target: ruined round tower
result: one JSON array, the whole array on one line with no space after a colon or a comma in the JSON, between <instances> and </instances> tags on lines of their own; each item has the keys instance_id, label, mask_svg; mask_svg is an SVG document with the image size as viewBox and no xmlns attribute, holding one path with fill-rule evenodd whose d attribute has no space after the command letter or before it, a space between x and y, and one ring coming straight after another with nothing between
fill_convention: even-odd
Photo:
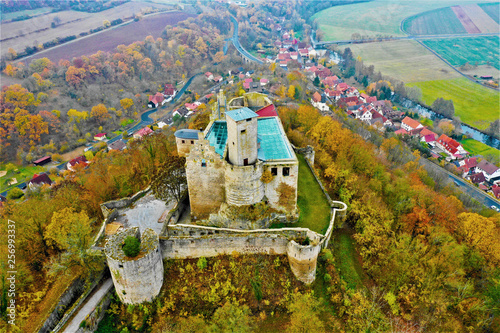
<instances>
[{"instance_id":1,"label":"ruined round tower","mask_svg":"<svg viewBox=\"0 0 500 333\"><path fill-rule=\"evenodd\" d=\"M126 304L137 304L152 301L159 293L163 283L163 278L164 274L162 257L159 240L157 233L151 229L145 229L141 234L138 227L128 228L112 236L108 241L105 248L105 252L108 264L112 277L116 292L122 302ZM122 248L125 240L129 236L134 236L141 240L140 252L136 257L132 258L126 256Z\"/></svg>"}]
</instances>

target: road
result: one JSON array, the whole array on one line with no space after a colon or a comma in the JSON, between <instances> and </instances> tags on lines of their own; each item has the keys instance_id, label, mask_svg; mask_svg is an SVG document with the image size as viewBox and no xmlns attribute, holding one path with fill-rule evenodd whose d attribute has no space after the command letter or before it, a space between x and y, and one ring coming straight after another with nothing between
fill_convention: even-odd
<instances>
[{"instance_id":1,"label":"road","mask_svg":"<svg viewBox=\"0 0 500 333\"><path fill-rule=\"evenodd\" d=\"M248 59L263 65L263 61L262 61L251 54L242 47L239 41L238 32L238 23L236 19L232 16L230 16L230 18L234 25L234 31L232 39L233 44L240 53L241 54Z\"/></svg>"},{"instance_id":2,"label":"road","mask_svg":"<svg viewBox=\"0 0 500 333\"><path fill-rule=\"evenodd\" d=\"M483 191L468 183L461 178L451 174L448 174L449 178L455 182L455 184L459 184L459 187L466 193L486 206L486 207L491 208L491 206L495 206L500 209L500 202L487 194Z\"/></svg>"},{"instance_id":3,"label":"road","mask_svg":"<svg viewBox=\"0 0 500 333\"><path fill-rule=\"evenodd\" d=\"M108 278L99 288L97 291L95 291L90 299L88 299L84 306L77 312L73 318L69 323L63 333L72 333L77 332L82 322L96 307L103 298L113 287L113 283L112 278Z\"/></svg>"}]
</instances>

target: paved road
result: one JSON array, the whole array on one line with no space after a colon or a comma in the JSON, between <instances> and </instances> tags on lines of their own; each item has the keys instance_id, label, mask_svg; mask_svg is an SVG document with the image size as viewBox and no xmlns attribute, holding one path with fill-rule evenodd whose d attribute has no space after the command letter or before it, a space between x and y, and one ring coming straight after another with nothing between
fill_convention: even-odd
<instances>
[{"instance_id":1,"label":"paved road","mask_svg":"<svg viewBox=\"0 0 500 333\"><path fill-rule=\"evenodd\" d=\"M77 331L82 321L85 320L86 316L90 314L104 297L111 289L113 287L113 283L112 278L108 278L99 288L97 291L95 291L91 298L87 300L86 304L77 312L73 318L69 323L63 333L73 333Z\"/></svg>"},{"instance_id":2,"label":"paved road","mask_svg":"<svg viewBox=\"0 0 500 333\"><path fill-rule=\"evenodd\" d=\"M239 41L238 32L238 23L236 19L232 16L230 18L234 25L234 31L233 36L231 41L232 41L238 51L245 57L251 60L260 64L264 64L263 63L262 61L251 54L242 47Z\"/></svg>"}]
</instances>

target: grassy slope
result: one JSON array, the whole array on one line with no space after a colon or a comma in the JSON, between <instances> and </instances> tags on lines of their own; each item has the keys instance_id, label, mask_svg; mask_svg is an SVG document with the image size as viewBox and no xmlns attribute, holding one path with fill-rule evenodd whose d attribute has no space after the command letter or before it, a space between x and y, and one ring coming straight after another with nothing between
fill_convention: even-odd
<instances>
[{"instance_id":1,"label":"grassy slope","mask_svg":"<svg viewBox=\"0 0 500 333\"><path fill-rule=\"evenodd\" d=\"M428 50L417 42L410 40L400 40L375 43L356 44L345 46L351 48L355 56L360 55L365 65L374 65L376 71L380 71L384 75L406 82L410 82L449 79L458 78L459 74L454 71L447 65Z\"/></svg>"},{"instance_id":2,"label":"grassy slope","mask_svg":"<svg viewBox=\"0 0 500 333\"><path fill-rule=\"evenodd\" d=\"M500 65L498 61L499 57L499 49L500 45L498 36L484 36L486 37L462 38L457 38L442 40L443 39L424 40L423 43L441 55L442 57L455 66L460 66L468 62L473 65L477 62L479 64L484 64L488 61L498 69L500 69Z\"/></svg>"},{"instance_id":3,"label":"grassy slope","mask_svg":"<svg viewBox=\"0 0 500 333\"><path fill-rule=\"evenodd\" d=\"M353 289L359 288L363 288L364 286L363 280L364 276L363 270L359 261L357 258L357 253L355 249L355 243L350 232L346 229L338 229L332 236L332 243L333 248L332 252L335 258L336 265L335 265L340 275L347 284L347 286Z\"/></svg>"},{"instance_id":4,"label":"grassy slope","mask_svg":"<svg viewBox=\"0 0 500 333\"><path fill-rule=\"evenodd\" d=\"M46 171L46 168L42 166L35 166L29 165L31 166L24 166L18 167L17 171L13 171L0 178L0 192L4 191L15 186L15 185L11 186L7 185L7 180L8 180L16 177L17 183L21 183L32 178L34 174L38 174ZM1 166L0 171L5 169L5 166Z\"/></svg>"},{"instance_id":5,"label":"grassy slope","mask_svg":"<svg viewBox=\"0 0 500 333\"><path fill-rule=\"evenodd\" d=\"M379 1L372 1L372 2L332 7L324 10L314 15L312 19L317 19L320 27L325 33L325 40L337 40L350 39L352 34L357 32L363 35L375 36L379 34L397 36L405 36L400 30L400 23L405 18L426 11L458 4L461 3L471 3L466 1L399 1L395 2Z\"/></svg>"},{"instance_id":6,"label":"grassy slope","mask_svg":"<svg viewBox=\"0 0 500 333\"><path fill-rule=\"evenodd\" d=\"M409 83L408 86L418 86L422 91L424 103L431 105L436 98L452 99L455 107L455 115L460 117L462 121L480 129L486 129L489 125L489 123L499 118L500 112L499 113L500 97L498 92L492 90L481 86L464 78L449 80L441 80Z\"/></svg>"},{"instance_id":7,"label":"grassy slope","mask_svg":"<svg viewBox=\"0 0 500 333\"><path fill-rule=\"evenodd\" d=\"M330 215L330 207L326 198L304 159L302 155L297 155L299 162L299 174L300 176L298 182L298 199L297 203L300 210L300 215L298 223L293 226L295 227L304 227L320 233L325 233L329 225Z\"/></svg>"},{"instance_id":8,"label":"grassy slope","mask_svg":"<svg viewBox=\"0 0 500 333\"><path fill-rule=\"evenodd\" d=\"M500 162L500 150L491 147L481 142L477 141L473 139L466 139L460 141L464 148L465 149L473 155L491 156L495 156L497 160L491 160L490 162L497 164Z\"/></svg>"}]
</instances>

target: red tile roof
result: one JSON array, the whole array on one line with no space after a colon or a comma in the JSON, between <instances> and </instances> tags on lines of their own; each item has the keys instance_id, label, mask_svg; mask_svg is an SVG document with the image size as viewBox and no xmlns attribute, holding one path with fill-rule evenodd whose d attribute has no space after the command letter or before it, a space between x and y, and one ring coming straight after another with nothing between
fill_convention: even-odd
<instances>
[{"instance_id":1,"label":"red tile roof","mask_svg":"<svg viewBox=\"0 0 500 333\"><path fill-rule=\"evenodd\" d=\"M434 137L434 141L437 137L437 134L425 127L420 131L420 134L419 132L420 137L427 137L425 136L432 135Z\"/></svg>"},{"instance_id":2,"label":"red tile roof","mask_svg":"<svg viewBox=\"0 0 500 333\"><path fill-rule=\"evenodd\" d=\"M461 145L458 142L452 139L444 134L442 134L438 139L437 141L448 151L452 154L454 154L458 151L458 147Z\"/></svg>"},{"instance_id":3,"label":"red tile roof","mask_svg":"<svg viewBox=\"0 0 500 333\"><path fill-rule=\"evenodd\" d=\"M483 170L488 174L490 175L496 172L499 168L497 167L493 164L483 159L477 166L479 168L482 170Z\"/></svg>"},{"instance_id":4,"label":"red tile roof","mask_svg":"<svg viewBox=\"0 0 500 333\"><path fill-rule=\"evenodd\" d=\"M396 131L395 132L396 135L408 135L408 132L403 128L400 129Z\"/></svg>"},{"instance_id":5,"label":"red tile roof","mask_svg":"<svg viewBox=\"0 0 500 333\"><path fill-rule=\"evenodd\" d=\"M46 184L51 185L52 183L51 179L49 177L46 173L43 173L39 175L35 174L31 180L30 179L29 184L39 185Z\"/></svg>"},{"instance_id":6,"label":"red tile roof","mask_svg":"<svg viewBox=\"0 0 500 333\"><path fill-rule=\"evenodd\" d=\"M321 95L317 92L316 91L313 95L313 101L317 102L321 102Z\"/></svg>"},{"instance_id":7,"label":"red tile roof","mask_svg":"<svg viewBox=\"0 0 500 333\"><path fill-rule=\"evenodd\" d=\"M496 198L499 199L500 197L500 186L496 185L493 185L492 190L493 193Z\"/></svg>"},{"instance_id":8,"label":"red tile roof","mask_svg":"<svg viewBox=\"0 0 500 333\"><path fill-rule=\"evenodd\" d=\"M68 162L70 166L74 166L74 165L82 163L87 164L88 164L88 162L85 156L80 156L78 157L77 157Z\"/></svg>"},{"instance_id":9,"label":"red tile roof","mask_svg":"<svg viewBox=\"0 0 500 333\"><path fill-rule=\"evenodd\" d=\"M142 137L152 133L154 132L150 128L146 126L146 127L143 128L135 133L134 132L134 136L137 136Z\"/></svg>"},{"instance_id":10,"label":"red tile roof","mask_svg":"<svg viewBox=\"0 0 500 333\"><path fill-rule=\"evenodd\" d=\"M407 125L413 129L417 129L417 127L422 126L419 122L407 116L407 117L404 118L402 122L403 123Z\"/></svg>"},{"instance_id":11,"label":"red tile roof","mask_svg":"<svg viewBox=\"0 0 500 333\"><path fill-rule=\"evenodd\" d=\"M105 137L106 135L106 133L99 133L97 134L93 137L100 137L98 138L102 137Z\"/></svg>"},{"instance_id":12,"label":"red tile roof","mask_svg":"<svg viewBox=\"0 0 500 333\"><path fill-rule=\"evenodd\" d=\"M470 180L474 183L478 184L486 181L485 177L483 173L477 173L470 176Z\"/></svg>"},{"instance_id":13,"label":"red tile roof","mask_svg":"<svg viewBox=\"0 0 500 333\"><path fill-rule=\"evenodd\" d=\"M272 104L270 104L262 108L255 112L257 113L259 117L265 117L278 116L277 112L274 105Z\"/></svg>"}]
</instances>

